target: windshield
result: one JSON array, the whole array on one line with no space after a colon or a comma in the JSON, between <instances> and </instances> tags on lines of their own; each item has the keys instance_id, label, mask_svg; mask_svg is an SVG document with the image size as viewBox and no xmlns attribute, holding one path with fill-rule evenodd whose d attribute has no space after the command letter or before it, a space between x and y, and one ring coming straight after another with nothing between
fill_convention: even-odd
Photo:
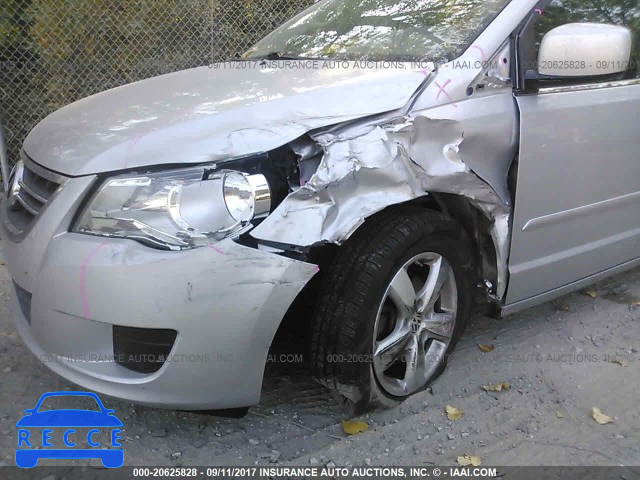
<instances>
[{"instance_id":1,"label":"windshield","mask_svg":"<svg viewBox=\"0 0 640 480\"><path fill-rule=\"evenodd\" d=\"M459 56L511 0L322 0L289 21L260 41L242 57L247 58L259 58L277 54L284 57L296 57L347 60L392 61L429 61L438 62L449 61Z\"/></svg>"}]
</instances>

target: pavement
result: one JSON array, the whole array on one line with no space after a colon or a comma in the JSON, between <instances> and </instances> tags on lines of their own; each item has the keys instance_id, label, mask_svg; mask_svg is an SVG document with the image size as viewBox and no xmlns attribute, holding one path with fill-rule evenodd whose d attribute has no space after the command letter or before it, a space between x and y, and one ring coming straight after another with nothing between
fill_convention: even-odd
<instances>
[{"instance_id":1,"label":"pavement","mask_svg":"<svg viewBox=\"0 0 640 480\"><path fill-rule=\"evenodd\" d=\"M634 269L586 289L503 319L475 318L451 358L446 372L426 391L414 396L397 408L357 417L369 427L359 435L346 435L341 421L352 419L332 396L312 380L305 370L269 371L264 381L262 402L241 419L222 418L206 414L146 408L101 395L102 400L124 423L122 434L126 465L141 466L237 465L252 466L277 465L455 465L458 457L467 454L479 457L484 465L582 465L640 465L640 269ZM23 344L11 322L7 306L10 282L4 266L0 270L0 465L13 465L17 433L16 422L44 392L78 388L45 368ZM445 414L447 404L465 412L459 420L449 420ZM612 420L603 426L593 419L594 406ZM509 383L502 391L484 391L483 386ZM94 462L78 460L79 465Z\"/></svg>"}]
</instances>

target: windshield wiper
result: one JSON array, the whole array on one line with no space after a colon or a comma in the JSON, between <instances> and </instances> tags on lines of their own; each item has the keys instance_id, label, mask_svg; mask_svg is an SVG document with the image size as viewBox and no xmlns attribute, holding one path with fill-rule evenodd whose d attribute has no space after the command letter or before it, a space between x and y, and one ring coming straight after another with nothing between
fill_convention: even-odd
<instances>
[{"instance_id":1,"label":"windshield wiper","mask_svg":"<svg viewBox=\"0 0 640 480\"><path fill-rule=\"evenodd\" d=\"M249 57L247 57L242 60L316 60L308 57L297 56L289 54L285 54L278 52L270 52L269 54Z\"/></svg>"}]
</instances>

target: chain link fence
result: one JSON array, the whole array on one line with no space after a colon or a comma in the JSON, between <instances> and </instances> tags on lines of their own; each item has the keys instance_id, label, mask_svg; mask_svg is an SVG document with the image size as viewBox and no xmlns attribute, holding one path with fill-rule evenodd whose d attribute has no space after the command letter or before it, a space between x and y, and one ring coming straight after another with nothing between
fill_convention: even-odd
<instances>
[{"instance_id":1,"label":"chain link fence","mask_svg":"<svg viewBox=\"0 0 640 480\"><path fill-rule=\"evenodd\" d=\"M49 113L73 101L104 90L149 77L228 59L244 51L263 36L292 16L311 4L313 0L3 0L0 4L0 112L5 131L10 163L14 163L19 153L21 143L31 128Z\"/></svg>"}]
</instances>

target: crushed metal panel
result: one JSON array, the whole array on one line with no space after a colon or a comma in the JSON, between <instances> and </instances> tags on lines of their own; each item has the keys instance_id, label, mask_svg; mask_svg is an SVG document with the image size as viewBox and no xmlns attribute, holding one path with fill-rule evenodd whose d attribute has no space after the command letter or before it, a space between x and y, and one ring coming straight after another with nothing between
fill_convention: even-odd
<instances>
[{"instance_id":1,"label":"crushed metal panel","mask_svg":"<svg viewBox=\"0 0 640 480\"><path fill-rule=\"evenodd\" d=\"M381 127L374 127L365 132L359 131L356 136L342 139L329 134L316 138L324 149L325 153L317 170L305 186L293 193L264 221L251 234L256 238L290 245L307 246L324 242L342 243L369 216L391 205L422 195L416 185L412 188L411 170L406 159L389 150L392 144L388 141L387 132Z\"/></svg>"},{"instance_id":2,"label":"crushed metal panel","mask_svg":"<svg viewBox=\"0 0 640 480\"><path fill-rule=\"evenodd\" d=\"M382 125L362 126L341 134L321 134L315 137L325 152L318 169L306 185L290 195L269 217L252 232L252 236L261 240L304 247L320 243L342 243L370 216L392 205L401 203L436 192L457 194L468 198L492 220L492 236L498 250L499 262L506 264L509 241L510 208L493 189L472 171L461 156L464 134L462 123L453 120L433 119L423 116L397 118ZM503 282L506 270L500 277ZM504 290L499 287L499 295Z\"/></svg>"},{"instance_id":3,"label":"crushed metal panel","mask_svg":"<svg viewBox=\"0 0 640 480\"><path fill-rule=\"evenodd\" d=\"M516 103L510 88L498 91L493 91L492 95L476 96L473 100L459 103L459 108L455 108L451 105L446 105L430 109L423 113L433 119L459 117L464 130L464 141L461 146L461 156L470 169L479 177L491 186L499 196L502 202L510 205L512 201L507 182L509 171L519 145L519 126Z\"/></svg>"},{"instance_id":4,"label":"crushed metal panel","mask_svg":"<svg viewBox=\"0 0 640 480\"><path fill-rule=\"evenodd\" d=\"M455 120L433 118L430 114L434 107L456 109L447 118L462 118L470 86L474 87L473 97L484 95L475 89L480 77L488 73L493 81L489 91L504 90L507 94L500 103L513 102L506 76L508 66L491 68L500 58L507 58L508 46L505 42L525 14L535 7L537 0L524 0L510 3L500 15L507 22L496 22L481 34L457 62L472 68L457 68L455 61L441 66L436 70L421 71L429 77L429 82L410 108L425 113L377 120L378 125L364 124L354 128L336 129L313 137L324 149L324 155L316 172L304 186L290 195L251 235L260 240L303 247L325 242L342 243L371 215L387 207L436 192L457 194L470 199L491 221L491 234L496 250L498 266L497 298L504 298L508 275L507 261L510 247L511 202L505 179L517 144L517 117L500 127L501 140L492 146L496 151L497 166L481 157L480 129L465 142L465 125Z\"/></svg>"}]
</instances>

